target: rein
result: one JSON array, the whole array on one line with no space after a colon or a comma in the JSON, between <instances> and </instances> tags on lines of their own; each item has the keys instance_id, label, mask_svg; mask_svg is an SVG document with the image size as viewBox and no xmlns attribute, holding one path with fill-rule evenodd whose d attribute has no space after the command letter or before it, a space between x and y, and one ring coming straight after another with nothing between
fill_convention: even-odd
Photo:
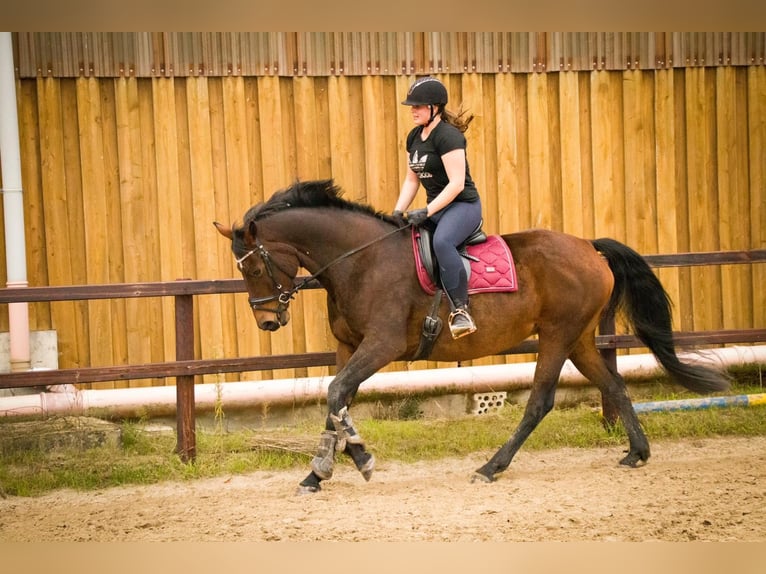
<instances>
[{"instance_id":1,"label":"rein","mask_svg":"<svg viewBox=\"0 0 766 574\"><path fill-rule=\"evenodd\" d=\"M285 289L277 280L274 274L272 265L276 266L282 272L287 275L273 260L269 252L256 236L256 248L251 250L240 258L236 259L237 266L242 271L244 261L252 255L258 253L264 263L268 274L275 288L281 292L277 294L264 297L252 297L248 299L251 309L268 311L280 316L288 309L290 300L294 298L295 294L333 265L399 232L403 229L408 228L411 224L404 227L399 227L376 238L339 256L322 267L317 271L289 289ZM273 309L262 306L273 301L278 301L277 307Z\"/></svg>"}]
</instances>

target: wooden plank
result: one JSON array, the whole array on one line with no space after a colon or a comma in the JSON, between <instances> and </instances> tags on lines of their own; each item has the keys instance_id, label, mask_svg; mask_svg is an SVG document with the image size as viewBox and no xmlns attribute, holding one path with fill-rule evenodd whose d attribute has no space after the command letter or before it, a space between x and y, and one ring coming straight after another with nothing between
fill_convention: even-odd
<instances>
[{"instance_id":1,"label":"wooden plank","mask_svg":"<svg viewBox=\"0 0 766 574\"><path fill-rule=\"evenodd\" d=\"M283 107L280 79L277 77L260 78L258 91L260 120L259 124L263 155L261 173L264 191L264 199L268 199L275 191L282 189L292 183L294 174L289 172L283 147L272 143L281 140L281 135L284 129L284 115L290 111ZM262 354L281 353L291 353L293 344L292 331L293 325L288 323L288 326L261 338L261 350ZM272 377L279 377L283 374L273 373Z\"/></svg>"},{"instance_id":2,"label":"wooden plank","mask_svg":"<svg viewBox=\"0 0 766 574\"><path fill-rule=\"evenodd\" d=\"M565 72L559 75L559 95L561 123L561 158L562 230L577 236L585 236L585 221L582 179L581 174L585 171L581 154L583 150L580 128L581 107L580 98L580 85L577 73Z\"/></svg>"},{"instance_id":3,"label":"wooden plank","mask_svg":"<svg viewBox=\"0 0 766 574\"><path fill-rule=\"evenodd\" d=\"M716 68L716 148L717 158L719 219L717 223L720 235L719 249L745 249L752 245L749 226L741 225L749 216L750 202L748 185L747 116L746 70L733 67ZM721 328L739 328L752 327L752 276L750 267L727 266L721 268L721 286L723 319Z\"/></svg>"},{"instance_id":4,"label":"wooden plank","mask_svg":"<svg viewBox=\"0 0 766 574\"><path fill-rule=\"evenodd\" d=\"M113 82L99 82L100 90L100 120L102 147L101 155L103 167L103 194L106 200L106 222L109 228L106 247L109 255L107 260L109 284L125 281L125 257L122 249L124 242L121 213L122 205L120 195L117 133L115 111L115 92ZM111 323L112 349L112 362L119 364L128 363L128 337L126 331L127 325L126 302L118 299L109 301L109 311Z\"/></svg>"},{"instance_id":5,"label":"wooden plank","mask_svg":"<svg viewBox=\"0 0 766 574\"><path fill-rule=\"evenodd\" d=\"M136 378L198 376L214 373L240 372L251 369L274 369L287 365L295 367L334 364L335 353L307 353L299 355L281 355L208 360L185 360L139 365L34 371L3 374L0 380L0 388L14 388L75 383L79 384L102 381L122 381ZM679 348L738 343L756 343L766 341L766 329L758 329L707 331L703 332L673 332L674 344ZM633 335L597 335L596 346L600 349L623 348L643 348L643 343ZM538 350L537 340L529 339L504 352L510 354L533 354Z\"/></svg>"},{"instance_id":6,"label":"wooden plank","mask_svg":"<svg viewBox=\"0 0 766 574\"><path fill-rule=\"evenodd\" d=\"M747 127L749 148L748 153L748 188L750 192L750 200L749 219L752 247L766 250L766 166L763 160L766 155L766 67L747 67L747 107L748 123ZM766 291L763 287L766 283L766 266L754 266L752 273L753 297L753 325L766 325Z\"/></svg>"},{"instance_id":7,"label":"wooden plank","mask_svg":"<svg viewBox=\"0 0 766 574\"><path fill-rule=\"evenodd\" d=\"M689 193L689 223L690 251L718 250L719 246L717 222L719 218L715 144L715 121L716 115L714 74L705 68L688 68L686 73L687 131L688 137L687 146ZM694 307L694 330L720 328L722 321L720 281L720 270L716 268L694 268L691 273Z\"/></svg>"},{"instance_id":8,"label":"wooden plank","mask_svg":"<svg viewBox=\"0 0 766 574\"><path fill-rule=\"evenodd\" d=\"M623 157L619 150L623 149L622 103L621 76L615 72L594 72L591 76L591 96L593 163L593 180L595 236L606 236L621 240L625 239L624 170Z\"/></svg>"},{"instance_id":9,"label":"wooden plank","mask_svg":"<svg viewBox=\"0 0 766 574\"><path fill-rule=\"evenodd\" d=\"M120 78L114 82L115 94L115 106L120 184L121 223L123 239L121 247L125 269L125 280L146 280L150 278L150 261L160 259L147 252L146 245L152 243L145 240L145 235L151 234L151 225L147 226L150 212L145 211L147 197L142 185L143 179L140 169L142 141L138 113L138 96L135 79ZM127 363L150 362L152 354L151 349L157 345L153 345L151 334L147 329L147 321L143 321L151 316L140 303L131 298L124 301L127 314L132 320L123 324L127 334ZM147 386L149 381L134 381L133 386Z\"/></svg>"},{"instance_id":10,"label":"wooden plank","mask_svg":"<svg viewBox=\"0 0 766 574\"><path fill-rule=\"evenodd\" d=\"M557 133L550 133L549 116L550 118L549 106L555 105L549 98L548 84L550 76L543 74L532 74L527 76L528 84L529 159L530 179L530 202L532 219L530 223L531 227L540 228L553 228L556 217L553 211L555 188L551 176L554 159L550 157L551 145L551 140L556 137Z\"/></svg>"},{"instance_id":11,"label":"wooden plank","mask_svg":"<svg viewBox=\"0 0 766 574\"><path fill-rule=\"evenodd\" d=\"M247 80L242 77L223 80L223 106L226 147L227 194L226 199L216 203L216 220L227 224L240 219L246 211L255 201L253 169L258 169L252 162L253 151L251 147L255 141L260 155L259 140L249 137L252 131L247 127L253 125L253 110L257 110L256 101L251 97ZM250 308L244 296L231 296L222 300L226 330L229 336L225 341L224 348L240 356L246 356L258 353L260 349L259 337ZM227 277L240 278L240 273L236 267L229 243L211 228L212 234L207 240L211 245L215 243L219 258L219 267ZM241 377L258 378L260 374L242 373Z\"/></svg>"},{"instance_id":12,"label":"wooden plank","mask_svg":"<svg viewBox=\"0 0 766 574\"><path fill-rule=\"evenodd\" d=\"M45 196L41 173L38 168L42 161L39 143L38 124L38 112L39 106L37 85L33 82L18 83L18 113L21 166L21 180L23 191L26 248L27 278L38 278L44 284L47 280L46 249ZM47 330L53 327L50 305L46 303L29 306L29 322L30 330ZM2 285L6 285L6 255L5 234L0 232L0 260ZM8 331L7 314L3 312L0 316L0 330ZM5 220L0 206L0 220Z\"/></svg>"},{"instance_id":13,"label":"wooden plank","mask_svg":"<svg viewBox=\"0 0 766 574\"><path fill-rule=\"evenodd\" d=\"M184 229L183 210L187 202L183 196L179 154L184 142L179 132L178 117L182 110L177 107L176 84L185 81L166 78L160 78L131 87L128 101L139 108L132 116L129 136L134 155L142 160L141 167L136 175L142 179L137 182L145 199L142 207L149 225L143 242L144 256L148 258L144 265L144 271L148 277L159 277L165 281L173 281L187 276L184 259L185 255L184 242L178 240L179 231ZM155 316L145 321L144 332L150 332L155 340L152 356L161 353L160 357L167 359L176 355L174 334L161 328L175 323L175 310L173 301L163 299L158 307L151 307ZM156 158L147 157L145 142L154 142ZM151 100L146 92L151 88Z\"/></svg>"},{"instance_id":14,"label":"wooden plank","mask_svg":"<svg viewBox=\"0 0 766 574\"><path fill-rule=\"evenodd\" d=\"M109 283L109 226L107 197L105 191L105 176L103 162L103 138L100 126L103 120L100 107L100 89L98 81L92 78L76 80L79 141L82 150L81 161L83 199L82 204L87 255L85 266L87 283ZM90 333L98 333L98 337L89 338L91 364L95 366L114 364L112 335L111 306L110 301L93 301L88 304L88 322ZM114 386L102 383L94 383L94 388L110 388Z\"/></svg>"},{"instance_id":15,"label":"wooden plank","mask_svg":"<svg viewBox=\"0 0 766 574\"><path fill-rule=\"evenodd\" d=\"M201 238L209 237L213 241L211 222L215 220L215 197L221 190L215 190L216 181L214 163L224 161L214 151L212 128L214 118L211 116L210 83L207 78L200 77L189 80L187 92L191 178L193 190L193 225L195 241L195 275L203 277L216 277L219 263L217 247L203 248ZM223 334L220 320L221 312L221 302L216 299L195 309L198 325L200 348L205 357L221 357L223 353Z\"/></svg>"},{"instance_id":16,"label":"wooden plank","mask_svg":"<svg viewBox=\"0 0 766 574\"><path fill-rule=\"evenodd\" d=\"M657 244L658 210L656 193L655 136L654 123L651 119L654 113L654 84L650 76L640 71L626 71L623 75L623 104L625 176L626 242L640 253L656 253L658 248Z\"/></svg>"},{"instance_id":17,"label":"wooden plank","mask_svg":"<svg viewBox=\"0 0 766 574\"><path fill-rule=\"evenodd\" d=\"M676 198L679 188L683 188L684 184L680 177L679 163L676 157L676 150L679 144L679 131L676 125L676 89L673 70L660 70L655 74L654 91L655 144L656 194L657 215L656 220L657 250L662 253L678 253L678 220L679 216ZM680 307L678 303L680 299L680 276L678 270L659 270L658 276L675 305L672 309L674 325L681 325Z\"/></svg>"}]
</instances>

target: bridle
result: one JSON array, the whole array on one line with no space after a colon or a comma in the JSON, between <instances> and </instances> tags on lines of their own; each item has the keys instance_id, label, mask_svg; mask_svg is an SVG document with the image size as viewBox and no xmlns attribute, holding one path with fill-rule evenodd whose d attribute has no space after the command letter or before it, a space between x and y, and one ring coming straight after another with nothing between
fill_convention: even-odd
<instances>
[{"instance_id":1,"label":"bridle","mask_svg":"<svg viewBox=\"0 0 766 574\"><path fill-rule=\"evenodd\" d=\"M285 275L289 277L290 275L276 263L270 253L257 237L254 237L255 248L235 260L237 266L242 273L244 269L244 261L254 254L258 254L263 262L267 273L277 293L262 297L248 297L248 303L253 311L264 311L274 313L280 321L289 307L289 302L294 298L295 294L329 268L340 261L357 253L376 243L381 241L402 230L411 227L408 225L404 227L395 229L341 255L322 267L316 272L304 278L289 289L284 287L277 279L274 272L275 267ZM265 307L265 305L277 300L277 307Z\"/></svg>"}]
</instances>

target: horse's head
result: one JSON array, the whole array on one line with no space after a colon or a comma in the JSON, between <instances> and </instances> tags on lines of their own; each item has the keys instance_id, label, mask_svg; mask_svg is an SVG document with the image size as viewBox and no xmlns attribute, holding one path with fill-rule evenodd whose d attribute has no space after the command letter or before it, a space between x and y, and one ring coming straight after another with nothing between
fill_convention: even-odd
<instances>
[{"instance_id":1,"label":"horse's head","mask_svg":"<svg viewBox=\"0 0 766 574\"><path fill-rule=\"evenodd\" d=\"M270 331L275 331L289 322L289 302L295 293L294 283L299 267L297 257L289 252L293 249L288 246L279 244L269 251L256 235L256 222L252 220L240 228L231 228L216 222L214 224L219 233L232 241L232 249L239 269L244 279L249 297L248 301L259 329Z\"/></svg>"}]
</instances>

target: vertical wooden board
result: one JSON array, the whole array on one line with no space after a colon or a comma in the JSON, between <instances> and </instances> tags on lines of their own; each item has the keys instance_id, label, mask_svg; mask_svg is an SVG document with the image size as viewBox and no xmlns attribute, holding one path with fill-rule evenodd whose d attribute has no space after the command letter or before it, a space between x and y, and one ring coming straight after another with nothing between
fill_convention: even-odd
<instances>
[{"instance_id":1,"label":"vertical wooden board","mask_svg":"<svg viewBox=\"0 0 766 574\"><path fill-rule=\"evenodd\" d=\"M325 138L319 135L327 127L327 117L321 114L321 100L326 98L326 93L318 92L314 78L294 78L296 150L297 172L301 179L315 179L330 176L323 169L323 157L327 152L321 148ZM305 349L310 352L323 351L334 351L336 347L330 331L326 302L326 293L320 289L304 290L299 296L303 303L303 321L305 328ZM308 376L322 376L330 374L328 367L310 367L307 371Z\"/></svg>"},{"instance_id":2,"label":"vertical wooden board","mask_svg":"<svg viewBox=\"0 0 766 574\"><path fill-rule=\"evenodd\" d=\"M68 210L68 191L64 133L64 107L62 102L61 81L57 79L37 79L40 157L41 161L41 181L44 197L42 208L46 227L45 232L46 262L49 285L73 285L72 261L77 255L70 240ZM51 303L52 328L56 329L60 355L59 368L79 366L82 358L79 348L87 343L83 328L82 313L86 302L67 302ZM80 207L79 199L76 205Z\"/></svg>"},{"instance_id":3,"label":"vertical wooden board","mask_svg":"<svg viewBox=\"0 0 766 574\"><path fill-rule=\"evenodd\" d=\"M386 134L388 127L385 121L385 110L391 106L391 102L387 101L386 94L383 89L384 83L382 76L363 76L361 80L362 106L362 126L364 142L364 151L366 202L378 210L390 213L397 198L391 199L391 189L397 189L398 183L391 173L387 171L387 156L397 150L387 148L388 139Z\"/></svg>"},{"instance_id":4,"label":"vertical wooden board","mask_svg":"<svg viewBox=\"0 0 766 574\"><path fill-rule=\"evenodd\" d=\"M512 74L496 74L495 79L495 89L494 98L496 102L494 119L494 128L496 135L495 163L498 167L495 179L498 197L497 203L499 232L505 234L519 231L522 227L519 215L520 193L519 156L521 152L517 130L518 118L516 111L518 107L514 78Z\"/></svg>"},{"instance_id":5,"label":"vertical wooden board","mask_svg":"<svg viewBox=\"0 0 766 574\"><path fill-rule=\"evenodd\" d=\"M657 253L656 235L657 231L656 174L654 158L655 140L653 116L653 83L649 73L642 71L623 71L623 109L625 160L625 180L626 242L641 254Z\"/></svg>"},{"instance_id":6,"label":"vertical wooden board","mask_svg":"<svg viewBox=\"0 0 766 574\"><path fill-rule=\"evenodd\" d=\"M282 146L272 143L281 141L283 124L283 104L281 94L280 81L279 77L263 77L259 83L258 95L259 99L260 125L263 156L262 174L264 190L264 199L268 199L276 191L284 188L290 184L286 167L284 152ZM288 354L293 352L292 319L291 323L262 339L270 342L270 354ZM275 371L269 375L264 374L264 378L290 376L290 369Z\"/></svg>"},{"instance_id":7,"label":"vertical wooden board","mask_svg":"<svg viewBox=\"0 0 766 574\"><path fill-rule=\"evenodd\" d=\"M333 179L344 189L346 199L366 203L367 195L365 171L367 168L364 156L365 144L364 140L361 78L341 76L330 78L329 87L332 171Z\"/></svg>"},{"instance_id":8,"label":"vertical wooden board","mask_svg":"<svg viewBox=\"0 0 766 574\"><path fill-rule=\"evenodd\" d=\"M61 101L55 105L62 106L64 142L64 160L65 178L63 183L66 189L65 208L67 212L67 222L71 254L71 279L74 284L84 284L88 282L86 265L87 253L85 237L84 198L81 166L81 148L79 134L77 79L63 81L61 85ZM76 304L77 313L75 322L76 342L76 364L84 366L92 365L90 355L89 302L81 301Z\"/></svg>"},{"instance_id":9,"label":"vertical wooden board","mask_svg":"<svg viewBox=\"0 0 766 574\"><path fill-rule=\"evenodd\" d=\"M550 133L549 110L548 76L544 74L531 74L527 76L529 85L528 100L530 186L530 200L532 216L531 227L551 229L553 224L553 215L551 211L553 188L550 175L552 159L549 154L550 148L550 138L555 136Z\"/></svg>"},{"instance_id":10,"label":"vertical wooden board","mask_svg":"<svg viewBox=\"0 0 766 574\"><path fill-rule=\"evenodd\" d=\"M100 127L103 120L100 105L100 90L98 81L93 78L81 78L76 81L78 123L81 151L81 160L85 245L87 251L86 268L87 284L109 284L108 219L108 203L105 191L105 177L103 159L103 137ZM98 337L90 339L90 357L92 366L102 366L113 365L111 306L109 300L95 300L88 303L88 320L91 333L98 333ZM93 383L93 388L113 388L113 383Z\"/></svg>"},{"instance_id":11,"label":"vertical wooden board","mask_svg":"<svg viewBox=\"0 0 766 574\"><path fill-rule=\"evenodd\" d=\"M247 112L247 106L244 77L236 76L222 79L222 128L221 132L225 154L226 193L217 194L215 204L215 221L227 221L233 206L242 206L237 209L245 209L251 196L250 185ZM240 337L237 328L237 319L236 308L243 298L231 294L220 296L222 312L221 320L223 327L224 342L223 352L224 356L246 356L254 354L257 348L253 343L254 339L250 337ZM231 270L233 258L229 242L219 235L211 224L205 241L211 245L215 245L219 259L218 270ZM236 380L240 378L237 373L226 374L226 380Z\"/></svg>"},{"instance_id":12,"label":"vertical wooden board","mask_svg":"<svg viewBox=\"0 0 766 574\"><path fill-rule=\"evenodd\" d=\"M466 132L467 146L466 153L472 177L480 194L482 203L483 228L488 233L499 234L499 224L497 188L495 173L496 139L494 127L491 121L495 114L490 99L485 95L494 93L494 86L489 78L486 82L481 74L470 73L462 76L461 88L462 96L460 100L455 102L451 109L459 111L461 107L475 116ZM489 356L466 362L476 366L482 365L503 364L506 360L501 356Z\"/></svg>"},{"instance_id":13,"label":"vertical wooden board","mask_svg":"<svg viewBox=\"0 0 766 574\"><path fill-rule=\"evenodd\" d=\"M532 201L531 197L533 192L531 182L529 146L530 131L529 114L529 87L528 74L514 74L513 79L516 107L514 111L515 131L517 144L516 169L518 176L516 182L518 191L516 208L518 212L519 229L525 229L533 226L532 219Z\"/></svg>"},{"instance_id":14,"label":"vertical wooden board","mask_svg":"<svg viewBox=\"0 0 766 574\"><path fill-rule=\"evenodd\" d=\"M766 156L766 66L752 66L747 68L748 90L748 122L747 127L749 147L749 176L748 187L750 194L750 218L751 238L750 249L766 249L766 162L763 161ZM752 265L753 305L753 326L766 325L766 266L762 263Z\"/></svg>"},{"instance_id":15,"label":"vertical wooden board","mask_svg":"<svg viewBox=\"0 0 766 574\"><path fill-rule=\"evenodd\" d=\"M692 251L710 251L719 249L718 228L718 207L715 120L715 92L714 73L704 68L687 68L686 73L687 131L688 135L687 146L689 190L689 225L690 247ZM698 267L691 270L694 322L694 330L708 330L721 328L720 284L720 268Z\"/></svg>"},{"instance_id":16,"label":"vertical wooden board","mask_svg":"<svg viewBox=\"0 0 766 574\"><path fill-rule=\"evenodd\" d=\"M560 168L561 158L561 136L559 90L559 74L550 74L547 83L547 98L549 144L548 151L548 169L550 185L550 225L552 229L560 231L563 229L562 198L562 192L561 188L562 176Z\"/></svg>"},{"instance_id":17,"label":"vertical wooden board","mask_svg":"<svg viewBox=\"0 0 766 574\"><path fill-rule=\"evenodd\" d=\"M119 78L114 80L116 133L118 154L119 188L121 211L122 243L121 248L124 260L124 280L130 282L151 280L151 262L160 259L151 250L151 232L153 211L148 210L146 194L143 186L141 150L145 142L141 139L138 95L135 78ZM161 340L155 340L152 335L150 317L156 313L146 311L150 308L146 300L128 298L125 302L127 318L125 326L127 342L127 364L138 364L152 361L152 349L161 347ZM130 387L150 385L150 380L130 381Z\"/></svg>"},{"instance_id":18,"label":"vertical wooden board","mask_svg":"<svg viewBox=\"0 0 766 574\"><path fill-rule=\"evenodd\" d=\"M578 73L579 127L580 182L582 203L580 216L581 224L581 233L583 237L590 238L595 237L594 225L593 164L593 150L591 125L592 121L590 92L591 88L590 73Z\"/></svg>"},{"instance_id":19,"label":"vertical wooden board","mask_svg":"<svg viewBox=\"0 0 766 574\"><path fill-rule=\"evenodd\" d=\"M750 203L747 172L748 166L747 111L746 70L734 67L716 67L716 119L718 182L718 191L720 250L748 249L751 245L750 227L742 224L750 217ZM721 280L723 328L736 329L752 327L752 274L750 265L730 265L721 267Z\"/></svg>"},{"instance_id":20,"label":"vertical wooden board","mask_svg":"<svg viewBox=\"0 0 766 574\"><path fill-rule=\"evenodd\" d=\"M108 284L125 282L124 268L125 259L122 247L124 241L121 214L122 207L120 197L115 100L114 83L97 81L100 88L100 103L102 150L101 154L104 173L104 193L106 200L107 225L109 230L107 235L108 265ZM128 364L126 299L109 299L112 334L112 364ZM115 387L126 387L129 383L122 381L113 383ZM140 359L140 362L146 362L147 358Z\"/></svg>"},{"instance_id":21,"label":"vertical wooden board","mask_svg":"<svg viewBox=\"0 0 766 574\"><path fill-rule=\"evenodd\" d=\"M660 70L655 73L654 117L656 181L657 224L657 253L679 253L676 197L678 187L683 184L680 180L676 149L683 141L676 130L676 87L674 81L674 74L672 70ZM656 272L673 302L673 323L677 327L681 324L680 309L680 289L678 269L674 268L657 269Z\"/></svg>"},{"instance_id":22,"label":"vertical wooden board","mask_svg":"<svg viewBox=\"0 0 766 574\"><path fill-rule=\"evenodd\" d=\"M559 74L560 104L561 175L562 205L562 230L577 236L584 236L584 225L582 176L583 170L580 124L581 109L580 98L580 87L577 72L564 72Z\"/></svg>"},{"instance_id":23,"label":"vertical wooden board","mask_svg":"<svg viewBox=\"0 0 766 574\"><path fill-rule=\"evenodd\" d=\"M396 116L396 127L397 175L397 197L407 172L408 165L407 161L406 142L407 136L411 130L415 127L412 118L410 106L405 106L400 103L405 100L410 86L415 80L415 76L396 76L395 81L396 103L394 112Z\"/></svg>"},{"instance_id":24,"label":"vertical wooden board","mask_svg":"<svg viewBox=\"0 0 766 574\"><path fill-rule=\"evenodd\" d=\"M45 227L45 200L40 171L41 162L38 126L38 98L36 82L26 80L17 83L17 97L20 153L21 161L21 181L23 193L27 271L27 280L29 285L49 285L46 262ZM50 307L50 303L34 303L28 305L30 330L47 330L52 328ZM0 269L1 285L6 284L5 232L0 239ZM0 330L7 330L7 314L3 313L0 319ZM0 205L0 227L5 219Z\"/></svg>"},{"instance_id":25,"label":"vertical wooden board","mask_svg":"<svg viewBox=\"0 0 766 574\"><path fill-rule=\"evenodd\" d=\"M485 96L485 88L481 74L463 74L461 85L462 96L447 108L457 112L461 107L469 114L473 114L474 118L465 133L467 144L466 154L472 177L481 196L484 225L484 229L489 233L498 233L498 209L495 178L493 167L494 143L495 136L492 124L488 120L494 115L486 109L489 105ZM487 86L491 94L493 91L492 86ZM450 93L450 100L454 99Z\"/></svg>"},{"instance_id":26,"label":"vertical wooden board","mask_svg":"<svg viewBox=\"0 0 766 574\"><path fill-rule=\"evenodd\" d=\"M497 115L496 102L493 96L495 92L495 75L478 76L481 81L481 105L476 105L476 109L478 118L474 121L482 120L473 128L483 133L483 149L477 150L482 156L484 177L481 183L483 207L486 214L485 221L488 230L492 233L502 233L499 221L500 204L502 200L498 186L498 156L497 151L498 141L494 119Z\"/></svg>"},{"instance_id":27,"label":"vertical wooden board","mask_svg":"<svg viewBox=\"0 0 766 574\"><path fill-rule=\"evenodd\" d=\"M204 247L205 238L209 237L208 227L215 218L215 191L213 138L211 132L211 117L209 87L209 82L206 77L190 79L187 94L193 214L193 221L197 278L215 277L218 267L218 253L215 247L209 249ZM197 333L201 344L202 358L219 358L223 356L222 329L220 322L221 306L219 297L210 297L195 307L195 311L199 324ZM204 380L214 380L220 378L213 376Z\"/></svg>"},{"instance_id":28,"label":"vertical wooden board","mask_svg":"<svg viewBox=\"0 0 766 574\"><path fill-rule=\"evenodd\" d=\"M622 100L618 73L599 71L591 73L591 96L593 152L593 174L595 235L612 237L618 240L625 240L624 218L624 181L622 159L623 150L622 121Z\"/></svg>"},{"instance_id":29,"label":"vertical wooden board","mask_svg":"<svg viewBox=\"0 0 766 574\"><path fill-rule=\"evenodd\" d=\"M192 204L182 197L184 187L180 177L179 154L182 144L179 136L176 85L177 80L172 78L158 78L150 80L140 80L137 86L131 88L139 98L140 106L136 113L138 125L130 131L130 144L137 158L142 158L138 174L140 181L136 182L144 199L147 218L153 231L149 233L145 247L148 256L155 259L146 261L147 276L158 277L165 282L194 277L185 271L184 257L187 257L184 238L193 233L192 225L184 225L182 216L185 206ZM155 317L149 329L161 344L163 360L174 360L176 355L175 318L175 300L169 297L161 300L159 308L154 307ZM142 142L153 142L154 153L147 158L146 146ZM161 317L161 324L155 324Z\"/></svg>"},{"instance_id":30,"label":"vertical wooden board","mask_svg":"<svg viewBox=\"0 0 766 574\"><path fill-rule=\"evenodd\" d=\"M283 159L285 173L290 174L291 181L295 181L297 174L297 154L295 140L295 112L293 88L292 81L288 78L282 78L280 82L280 94L282 114L282 145L284 155ZM306 347L303 298L296 298L291 305L291 320L289 324L289 331L291 339L291 352L296 354L305 353ZM307 377L307 368L301 367L289 370L290 376L299 377Z\"/></svg>"}]
</instances>

